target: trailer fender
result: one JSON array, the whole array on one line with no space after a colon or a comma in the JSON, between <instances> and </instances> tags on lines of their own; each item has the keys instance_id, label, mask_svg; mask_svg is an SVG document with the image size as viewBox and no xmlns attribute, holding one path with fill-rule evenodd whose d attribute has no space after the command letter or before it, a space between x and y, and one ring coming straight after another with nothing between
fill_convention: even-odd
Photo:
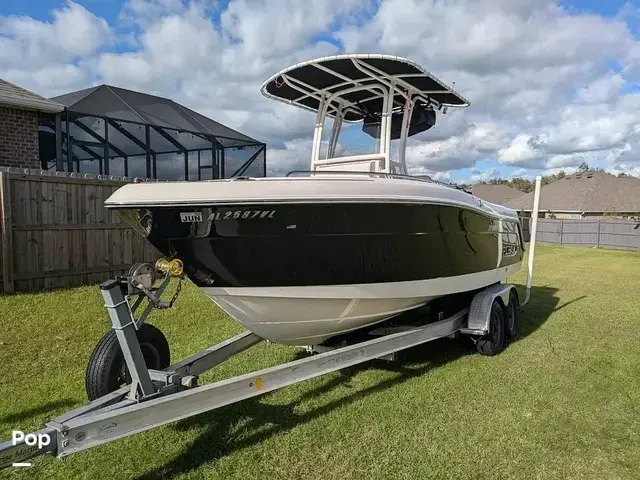
<instances>
[{"instance_id":1,"label":"trailer fender","mask_svg":"<svg viewBox=\"0 0 640 480\"><path fill-rule=\"evenodd\" d=\"M489 333L489 326L491 309L494 302L497 298L505 308L509 303L510 292L516 288L512 285L504 284L495 284L476 294L473 298L470 305L467 324L466 328L463 328L459 331L464 334L483 336Z\"/></svg>"}]
</instances>

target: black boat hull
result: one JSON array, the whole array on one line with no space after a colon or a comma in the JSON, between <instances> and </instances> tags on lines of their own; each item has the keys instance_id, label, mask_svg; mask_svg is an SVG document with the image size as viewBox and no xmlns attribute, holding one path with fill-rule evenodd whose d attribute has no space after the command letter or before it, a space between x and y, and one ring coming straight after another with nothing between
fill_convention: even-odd
<instances>
[{"instance_id":1,"label":"black boat hull","mask_svg":"<svg viewBox=\"0 0 640 480\"><path fill-rule=\"evenodd\" d=\"M518 221L503 219L500 228L498 218L456 206L432 204L372 203L297 204L248 205L239 207L162 207L120 211L121 215L134 224L163 255L180 258L184 262L187 274L196 285L203 287L270 287L359 284L413 281L464 275L490 270L521 262L523 253Z\"/></svg>"},{"instance_id":2,"label":"black boat hull","mask_svg":"<svg viewBox=\"0 0 640 480\"><path fill-rule=\"evenodd\" d=\"M441 297L465 291L472 291L503 280L520 268L523 250L517 217L492 217L471 208L435 203L334 203L282 203L200 207L151 207L139 209L119 209L119 214L135 226L165 257L182 259L188 277L229 315L254 333L274 342L293 345L319 344L334 336L377 323Z\"/></svg>"}]
</instances>

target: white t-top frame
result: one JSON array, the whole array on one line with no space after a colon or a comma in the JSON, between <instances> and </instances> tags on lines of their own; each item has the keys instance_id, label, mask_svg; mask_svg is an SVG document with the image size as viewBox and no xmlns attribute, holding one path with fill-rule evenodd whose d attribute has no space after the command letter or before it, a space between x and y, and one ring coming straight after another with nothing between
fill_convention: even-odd
<instances>
[{"instance_id":1,"label":"white t-top frame","mask_svg":"<svg viewBox=\"0 0 640 480\"><path fill-rule=\"evenodd\" d=\"M386 55L372 55L353 54L326 57L301 63L288 68L271 77L262 87L262 92L266 97L276 99L289 104L316 111L316 118L311 155L311 170L368 171L379 173L407 174L406 157L406 145L414 105L419 101L443 113L450 107L467 107L469 102L416 64L405 59ZM360 102L382 97L383 103L381 117L379 151L370 154L335 157L337 142L342 125L345 121L345 114L351 111L361 114L361 109L343 96L360 91L368 91L373 94ZM311 85L293 77L290 73L298 68L312 66L343 81L323 89ZM391 134L394 99L399 96L404 98L403 115L398 156L396 160L391 159ZM421 73L393 75L363 61L367 59L383 59L389 61L405 63L419 69ZM362 78L353 79L322 64L330 60L348 60L362 73ZM273 80L301 93L299 97L292 99L287 99L268 93L266 87ZM417 88L406 80L411 77L428 77L442 86L444 90L425 91ZM326 157L321 159L321 150L326 116L334 117L333 128L330 135ZM449 104L435 100L430 94L442 94L449 92L455 94L463 103ZM310 97L318 101L318 109L312 109L301 102Z\"/></svg>"}]
</instances>

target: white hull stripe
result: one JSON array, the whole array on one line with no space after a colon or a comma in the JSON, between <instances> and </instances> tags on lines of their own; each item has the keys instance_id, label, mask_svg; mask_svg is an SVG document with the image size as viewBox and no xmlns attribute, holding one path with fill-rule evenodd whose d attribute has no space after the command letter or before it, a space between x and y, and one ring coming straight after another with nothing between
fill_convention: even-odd
<instances>
[{"instance_id":1,"label":"white hull stripe","mask_svg":"<svg viewBox=\"0 0 640 480\"><path fill-rule=\"evenodd\" d=\"M509 266L491 270L464 275L412 281L364 284L279 287L201 287L208 296L231 296L285 298L344 298L353 299L376 298L411 298L429 296L440 296L477 289L501 281L519 271L522 263L518 262Z\"/></svg>"}]
</instances>

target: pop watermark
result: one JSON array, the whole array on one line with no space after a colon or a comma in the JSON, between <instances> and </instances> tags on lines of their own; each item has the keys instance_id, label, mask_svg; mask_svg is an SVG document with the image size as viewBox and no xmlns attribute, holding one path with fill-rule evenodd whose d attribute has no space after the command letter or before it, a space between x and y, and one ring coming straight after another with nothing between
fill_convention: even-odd
<instances>
[{"instance_id":1,"label":"pop watermark","mask_svg":"<svg viewBox=\"0 0 640 480\"><path fill-rule=\"evenodd\" d=\"M12 445L17 445L23 443L29 446L37 446L39 450L46 446L50 445L51 441L50 435L43 433L34 433L26 434L19 430L13 430L12 433Z\"/></svg>"},{"instance_id":2,"label":"pop watermark","mask_svg":"<svg viewBox=\"0 0 640 480\"><path fill-rule=\"evenodd\" d=\"M36 452L45 448L51 444L51 437L49 434L40 432L34 433L28 433L18 430L13 430L11 444L15 448L10 448L9 451L5 451L0 457L0 466L4 467L10 464L14 467L29 467L33 465L29 462L21 461L33 457Z\"/></svg>"}]
</instances>

